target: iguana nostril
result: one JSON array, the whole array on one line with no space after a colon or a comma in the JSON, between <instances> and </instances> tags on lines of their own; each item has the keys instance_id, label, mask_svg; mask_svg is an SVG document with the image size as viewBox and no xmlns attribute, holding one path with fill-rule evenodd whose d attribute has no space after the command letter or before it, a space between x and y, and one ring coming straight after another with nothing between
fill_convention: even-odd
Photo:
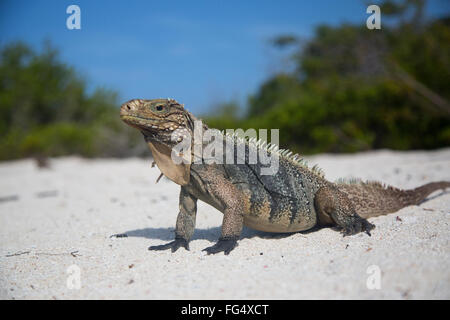
<instances>
[{"instance_id":1,"label":"iguana nostril","mask_svg":"<svg viewBox=\"0 0 450 320\"><path fill-rule=\"evenodd\" d=\"M129 113L133 111L133 105L129 103L125 103L121 105L120 112L121 115L124 116L128 115Z\"/></svg>"}]
</instances>

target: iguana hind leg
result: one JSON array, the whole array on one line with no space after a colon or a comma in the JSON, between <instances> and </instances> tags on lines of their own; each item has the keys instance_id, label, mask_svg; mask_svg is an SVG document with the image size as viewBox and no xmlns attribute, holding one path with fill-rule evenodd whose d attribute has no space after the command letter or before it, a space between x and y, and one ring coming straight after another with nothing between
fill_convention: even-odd
<instances>
[{"instance_id":1,"label":"iguana hind leg","mask_svg":"<svg viewBox=\"0 0 450 320\"><path fill-rule=\"evenodd\" d=\"M161 245L156 246L152 246L147 249L151 250L164 250L171 249L173 253L181 247L183 247L187 250L189 250L189 241L193 234L195 229L197 206L197 199L185 190L185 188L181 187L180 195L179 200L179 207L180 211L178 215L177 220L175 234L175 240L169 243Z\"/></svg>"},{"instance_id":2,"label":"iguana hind leg","mask_svg":"<svg viewBox=\"0 0 450 320\"><path fill-rule=\"evenodd\" d=\"M324 225L335 224L342 228L343 235L352 235L361 232L365 232L370 236L370 232L375 226L359 216L355 211L351 202L346 195L335 188L329 187L323 187L316 193L314 202L320 224Z\"/></svg>"}]
</instances>

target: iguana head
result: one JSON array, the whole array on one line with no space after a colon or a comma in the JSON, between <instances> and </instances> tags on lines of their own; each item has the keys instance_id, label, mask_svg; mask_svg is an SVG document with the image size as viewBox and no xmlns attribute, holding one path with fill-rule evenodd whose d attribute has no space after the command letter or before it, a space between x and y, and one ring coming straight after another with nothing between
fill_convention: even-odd
<instances>
[{"instance_id":1,"label":"iguana head","mask_svg":"<svg viewBox=\"0 0 450 320\"><path fill-rule=\"evenodd\" d=\"M149 147L156 163L163 174L173 181L181 185L185 185L189 182L190 172L190 164L175 164L171 157L172 148L185 137L193 137L194 121L197 120L191 113L184 109L183 105L172 99L154 99L150 100L140 99L134 99L125 103L121 106L120 115L121 119L129 125L136 128L142 132Z\"/></svg>"},{"instance_id":2,"label":"iguana head","mask_svg":"<svg viewBox=\"0 0 450 320\"><path fill-rule=\"evenodd\" d=\"M192 134L195 117L185 109L183 105L172 99L154 99L150 100L138 99L134 99L125 103L121 106L120 115L121 119L127 124L140 130L143 134L147 141L152 140L171 146L175 145L180 139L176 135L174 140L172 136L174 132L179 135L185 132Z\"/></svg>"}]
</instances>

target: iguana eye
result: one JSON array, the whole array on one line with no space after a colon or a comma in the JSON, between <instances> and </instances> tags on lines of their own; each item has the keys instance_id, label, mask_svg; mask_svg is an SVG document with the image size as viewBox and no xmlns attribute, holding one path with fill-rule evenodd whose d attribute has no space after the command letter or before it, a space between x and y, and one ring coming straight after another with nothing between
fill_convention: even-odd
<instances>
[{"instance_id":1,"label":"iguana eye","mask_svg":"<svg viewBox=\"0 0 450 320\"><path fill-rule=\"evenodd\" d=\"M168 111L168 110L165 105L161 104L159 105L155 105L151 106L151 109L155 112L160 113L164 113Z\"/></svg>"}]
</instances>

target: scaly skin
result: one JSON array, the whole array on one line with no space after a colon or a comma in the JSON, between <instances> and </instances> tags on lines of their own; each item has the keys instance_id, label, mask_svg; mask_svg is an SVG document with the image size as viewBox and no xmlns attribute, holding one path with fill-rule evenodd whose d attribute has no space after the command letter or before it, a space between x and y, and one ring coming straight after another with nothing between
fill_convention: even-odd
<instances>
[{"instance_id":1,"label":"scaly skin","mask_svg":"<svg viewBox=\"0 0 450 320\"><path fill-rule=\"evenodd\" d=\"M279 169L276 175L261 175L262 163L249 164L248 151L255 146L245 142L246 159L244 164L237 164L236 155L234 164L219 164L193 163L177 166L171 162L170 151L179 140L172 141L171 136L174 130L180 130L180 140L183 133L188 133L193 137L194 123L197 119L180 104L173 99L157 99L151 100L135 99L124 103L121 108L120 115L123 121L141 131L153 154L157 165L168 178L181 185L175 240L164 245L150 247L149 250L163 250L170 249L174 252L182 246L189 251L189 241L194 232L196 219L197 200L202 200L223 213L222 234L215 245L204 249L209 255L221 252L228 254L236 245L244 225L257 230L272 232L295 232L309 229L317 225L338 225L346 236L362 232L369 234L375 226L367 221L368 217L394 212L405 206L419 203L429 194L435 190L450 187L450 182L436 182L411 190L405 191L391 187L385 187L376 182L331 183L315 170L312 170L293 160L293 157L275 153L271 155L279 157ZM203 125L203 130L207 129L207 125Z\"/></svg>"}]
</instances>

